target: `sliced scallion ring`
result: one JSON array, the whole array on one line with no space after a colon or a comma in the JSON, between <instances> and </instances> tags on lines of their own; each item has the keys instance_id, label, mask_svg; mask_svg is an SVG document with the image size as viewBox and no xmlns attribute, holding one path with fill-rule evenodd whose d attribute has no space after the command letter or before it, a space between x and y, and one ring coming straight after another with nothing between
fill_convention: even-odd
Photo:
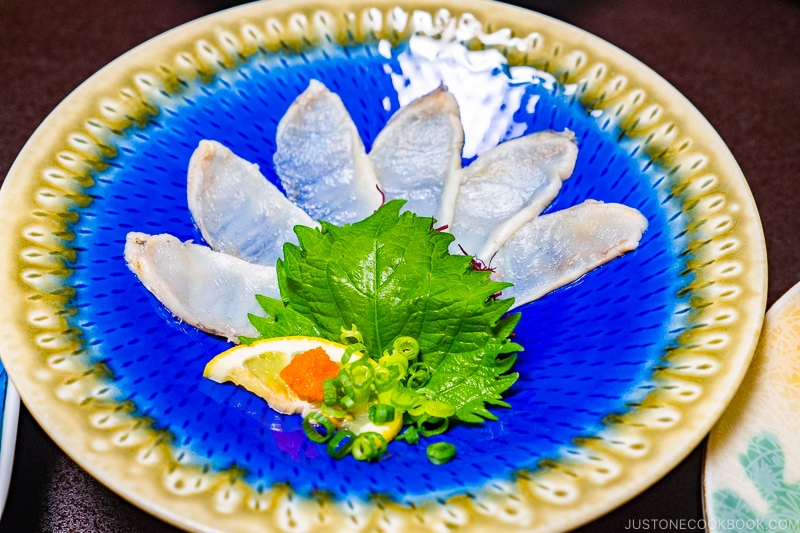
<instances>
[{"instance_id":1,"label":"sliced scallion ring","mask_svg":"<svg viewBox=\"0 0 800 533\"><path fill-rule=\"evenodd\" d=\"M421 435L427 437L440 434L447 430L449 423L449 418L428 417L418 424L418 430Z\"/></svg>"},{"instance_id":2,"label":"sliced scallion ring","mask_svg":"<svg viewBox=\"0 0 800 533\"><path fill-rule=\"evenodd\" d=\"M341 362L344 366L347 364L352 356L353 355L358 352L362 352L366 351L366 346L361 343L355 343L357 344L352 344L346 348L341 358Z\"/></svg>"},{"instance_id":3,"label":"sliced scallion ring","mask_svg":"<svg viewBox=\"0 0 800 533\"><path fill-rule=\"evenodd\" d=\"M399 385L392 391L391 402L394 407L401 410L406 411L415 406L420 396L413 391L405 387Z\"/></svg>"},{"instance_id":4,"label":"sliced scallion ring","mask_svg":"<svg viewBox=\"0 0 800 533\"><path fill-rule=\"evenodd\" d=\"M379 434L375 432L365 432L357 436L353 444L352 453L355 459L362 461L367 461L378 458L384 454L388 446L386 440Z\"/></svg>"},{"instance_id":5,"label":"sliced scallion ring","mask_svg":"<svg viewBox=\"0 0 800 533\"><path fill-rule=\"evenodd\" d=\"M419 352L419 345L415 338L407 336L403 336L396 339L393 344L393 353L397 353L403 355L406 359L411 360L415 359Z\"/></svg>"},{"instance_id":6,"label":"sliced scallion ring","mask_svg":"<svg viewBox=\"0 0 800 533\"><path fill-rule=\"evenodd\" d=\"M388 368L380 365L375 371L375 375L373 380L373 384L377 392L381 393L393 389L400 380L400 375L396 368Z\"/></svg>"},{"instance_id":7,"label":"sliced scallion ring","mask_svg":"<svg viewBox=\"0 0 800 533\"><path fill-rule=\"evenodd\" d=\"M372 381L375 374L374 368L368 359L364 358L354 362L350 365L349 374L353 385L356 390L360 390L368 388Z\"/></svg>"},{"instance_id":8,"label":"sliced scallion ring","mask_svg":"<svg viewBox=\"0 0 800 533\"><path fill-rule=\"evenodd\" d=\"M419 443L419 435L415 426L411 425L403 433L396 438L396 440L405 440L408 444L413 445Z\"/></svg>"},{"instance_id":9,"label":"sliced scallion ring","mask_svg":"<svg viewBox=\"0 0 800 533\"><path fill-rule=\"evenodd\" d=\"M431 373L429 365L423 362L417 362L408 367L408 376L406 386L415 390L419 389L425 386L430 379Z\"/></svg>"},{"instance_id":10,"label":"sliced scallion ring","mask_svg":"<svg viewBox=\"0 0 800 533\"><path fill-rule=\"evenodd\" d=\"M341 333L340 339L342 343L346 345L349 344L363 343L363 336L358 330L355 324L351 324L351 328L348 330L342 325L340 329Z\"/></svg>"},{"instance_id":11,"label":"sliced scallion ring","mask_svg":"<svg viewBox=\"0 0 800 533\"><path fill-rule=\"evenodd\" d=\"M333 379L325 379L322 384L323 399L323 403L332 406L336 405L338 403L339 395L336 384Z\"/></svg>"},{"instance_id":12,"label":"sliced scallion ring","mask_svg":"<svg viewBox=\"0 0 800 533\"><path fill-rule=\"evenodd\" d=\"M414 417L418 417L426 412L426 406L429 400L422 396L418 395L414 403L411 407L407 409L407 412Z\"/></svg>"},{"instance_id":13,"label":"sliced scallion ring","mask_svg":"<svg viewBox=\"0 0 800 533\"><path fill-rule=\"evenodd\" d=\"M433 400L428 400L425 405L425 412L433 417L442 418L448 418L456 414L456 408L450 403Z\"/></svg>"},{"instance_id":14,"label":"sliced scallion ring","mask_svg":"<svg viewBox=\"0 0 800 533\"><path fill-rule=\"evenodd\" d=\"M325 414L331 417L336 418L344 418L348 415L346 411L337 406L330 406L324 403L320 407L321 411Z\"/></svg>"},{"instance_id":15,"label":"sliced scallion ring","mask_svg":"<svg viewBox=\"0 0 800 533\"><path fill-rule=\"evenodd\" d=\"M374 404L369 407L369 411L368 413L370 421L376 424L386 424L394 420L395 416L395 410L393 406L385 404Z\"/></svg>"},{"instance_id":16,"label":"sliced scallion ring","mask_svg":"<svg viewBox=\"0 0 800 533\"><path fill-rule=\"evenodd\" d=\"M352 447L352 454L355 459L361 461L368 461L377 456L377 449L373 441L366 436L366 434L361 434L356 437Z\"/></svg>"},{"instance_id":17,"label":"sliced scallion ring","mask_svg":"<svg viewBox=\"0 0 800 533\"><path fill-rule=\"evenodd\" d=\"M309 439L315 442L322 443L331 439L335 430L335 426L324 414L317 412L312 412L305 417L302 425L304 432ZM321 428L325 431L320 431Z\"/></svg>"},{"instance_id":18,"label":"sliced scallion ring","mask_svg":"<svg viewBox=\"0 0 800 533\"><path fill-rule=\"evenodd\" d=\"M420 388L424 386L429 380L430 376L427 372L421 371L420 372L410 373L406 385L407 387L415 390Z\"/></svg>"},{"instance_id":19,"label":"sliced scallion ring","mask_svg":"<svg viewBox=\"0 0 800 533\"><path fill-rule=\"evenodd\" d=\"M348 367L344 366L338 373L337 378L339 381L344 392L344 396L353 396L355 393L355 386L349 371Z\"/></svg>"},{"instance_id":20,"label":"sliced scallion ring","mask_svg":"<svg viewBox=\"0 0 800 533\"><path fill-rule=\"evenodd\" d=\"M335 459L341 459L350 453L355 438L355 434L348 430L339 430L328 443L327 448L328 454Z\"/></svg>"},{"instance_id":21,"label":"sliced scallion ring","mask_svg":"<svg viewBox=\"0 0 800 533\"><path fill-rule=\"evenodd\" d=\"M397 367L399 372L403 375L406 373L409 365L407 359L400 354L383 355L378 361L379 365L385 367L390 368Z\"/></svg>"},{"instance_id":22,"label":"sliced scallion ring","mask_svg":"<svg viewBox=\"0 0 800 533\"><path fill-rule=\"evenodd\" d=\"M346 395L340 399L340 404L347 410L349 410L355 407L356 403L354 398L350 395Z\"/></svg>"},{"instance_id":23,"label":"sliced scallion ring","mask_svg":"<svg viewBox=\"0 0 800 533\"><path fill-rule=\"evenodd\" d=\"M427 455L430 462L436 465L440 465L449 462L456 454L455 447L453 444L445 442L438 442L427 446Z\"/></svg>"}]
</instances>

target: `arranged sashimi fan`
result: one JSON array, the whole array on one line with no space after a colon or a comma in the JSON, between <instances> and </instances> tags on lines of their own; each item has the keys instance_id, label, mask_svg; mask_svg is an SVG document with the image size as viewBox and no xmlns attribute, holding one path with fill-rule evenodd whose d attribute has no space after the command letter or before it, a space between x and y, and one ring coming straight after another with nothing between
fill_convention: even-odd
<instances>
[{"instance_id":1,"label":"arranged sashimi fan","mask_svg":"<svg viewBox=\"0 0 800 533\"><path fill-rule=\"evenodd\" d=\"M230 255L225 259L193 245L176 246L172 236L149 237L136 232L130 232L124 254L131 269L176 317L207 332L224 335L230 340L253 336L253 327L241 317L264 315L253 304L256 295L280 299L274 266L285 243L297 243L294 226L316 227L308 212L338 224L353 223L371 214L387 198L407 201L406 207L426 217L438 212L443 229L456 233L451 249L466 254L465 245L487 270L497 254L499 266L493 277L499 281L513 281L514 308L530 302L636 247L648 222L635 208L589 200L567 211L541 218L537 217L555 198L563 181L571 175L578 153L572 133L540 132L503 143L472 163L462 175L460 164L463 145L463 133L456 100L443 86L398 110L375 140L378 147L368 158L358 132L340 98L315 79L296 99L278 124L274 167L291 202L259 172L258 167L236 156L219 142L201 140L189 163L187 197L192 217L213 250Z\"/></svg>"},{"instance_id":2,"label":"arranged sashimi fan","mask_svg":"<svg viewBox=\"0 0 800 533\"><path fill-rule=\"evenodd\" d=\"M714 130L686 100L649 69L606 43L557 21L499 3L476 0L375 4L353 0L325 8L311 0L283 0L249 4L185 25L133 50L80 86L36 131L0 189L4 228L0 235L0 349L5 367L31 413L62 448L93 476L139 506L185 529L196 531L410 531L567 530L602 514L643 490L685 457L707 433L736 389L754 349L765 303L765 251L757 213L742 174ZM298 240L293 228L314 236L330 222L343 232L389 208L403 210L429 235L456 239L447 257L476 264L472 273L514 283L497 301L514 296L520 318L512 342L522 347L511 371L519 375L483 424L459 421L429 443L451 442L458 453L447 462L429 460L424 447L394 441L378 460L335 459L304 434L302 417L281 412L232 383L216 383L202 374L223 382L248 363L278 370L237 339L258 333L246 315L264 312L254 293L281 300L279 260ZM264 340L280 362L320 341ZM307 410L289 395L291 413ZM398 427L376 428L389 439Z\"/></svg>"}]
</instances>

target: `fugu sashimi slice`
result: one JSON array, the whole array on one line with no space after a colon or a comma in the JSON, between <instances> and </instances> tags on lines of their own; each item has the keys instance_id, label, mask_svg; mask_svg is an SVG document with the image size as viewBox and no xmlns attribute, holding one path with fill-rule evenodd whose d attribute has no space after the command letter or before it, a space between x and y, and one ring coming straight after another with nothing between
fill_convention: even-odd
<instances>
[{"instance_id":1,"label":"fugu sashimi slice","mask_svg":"<svg viewBox=\"0 0 800 533\"><path fill-rule=\"evenodd\" d=\"M443 85L403 107L394 114L377 137L369 155L386 200L407 199L406 209L422 216L435 216L440 224L448 224L457 192L464 137L458 106L454 97Z\"/></svg>"},{"instance_id":2,"label":"fugu sashimi slice","mask_svg":"<svg viewBox=\"0 0 800 533\"><path fill-rule=\"evenodd\" d=\"M497 252L492 259L493 279L511 282L514 286L503 290L503 297L515 297L514 307L530 302L578 278L595 268L637 247L648 222L640 212L625 205L588 200L570 208L534 218L522 226Z\"/></svg>"},{"instance_id":3,"label":"fugu sashimi slice","mask_svg":"<svg viewBox=\"0 0 800 533\"><path fill-rule=\"evenodd\" d=\"M449 228L456 238L451 253L458 253L459 245L467 252L487 261L508 238L523 224L543 211L555 198L560 190L562 181L568 179L573 172L578 152L573 132L567 130L563 132L542 131L505 142L484 153L464 170L456 200L454 216Z\"/></svg>"},{"instance_id":4,"label":"fugu sashimi slice","mask_svg":"<svg viewBox=\"0 0 800 533\"><path fill-rule=\"evenodd\" d=\"M280 298L275 267L257 265L197 244L183 243L176 237L166 234L152 236L132 231L127 236L124 254L127 264L149 291L179 319L206 332L222 336L233 342L238 342L238 336L258 336L256 329L248 322L248 313L264 315L254 296L258 294L274 298Z\"/></svg>"},{"instance_id":5,"label":"fugu sashimi slice","mask_svg":"<svg viewBox=\"0 0 800 533\"><path fill-rule=\"evenodd\" d=\"M252 263L273 266L281 255L284 242L298 243L293 228L297 225L313 227L317 225L304 211L295 205L261 174L258 165L246 161L218 142L202 140L189 161L187 195L189 209L205 240L212 249L238 257Z\"/></svg>"},{"instance_id":6,"label":"fugu sashimi slice","mask_svg":"<svg viewBox=\"0 0 800 533\"><path fill-rule=\"evenodd\" d=\"M338 225L355 222L372 214L382 204L382 197L372 165L366 153L358 132L341 99L318 81L312 80L307 88L293 103L279 122L276 137L277 149L273 159L276 171L289 198L316 220L324 220Z\"/></svg>"}]
</instances>

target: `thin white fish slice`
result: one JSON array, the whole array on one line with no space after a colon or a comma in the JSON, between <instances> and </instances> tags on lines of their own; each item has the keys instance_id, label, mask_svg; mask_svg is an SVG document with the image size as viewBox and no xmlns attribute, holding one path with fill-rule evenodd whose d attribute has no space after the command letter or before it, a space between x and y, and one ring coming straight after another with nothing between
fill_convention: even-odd
<instances>
[{"instance_id":1,"label":"thin white fish slice","mask_svg":"<svg viewBox=\"0 0 800 533\"><path fill-rule=\"evenodd\" d=\"M503 297L516 297L514 307L533 301L552 291L577 279L597 267L637 247L648 224L647 220L638 210L619 204L588 201L568 209L537 217L524 224L498 251L491 261L493 279L511 282L514 286L503 290Z\"/></svg>"},{"instance_id":2,"label":"thin white fish slice","mask_svg":"<svg viewBox=\"0 0 800 533\"><path fill-rule=\"evenodd\" d=\"M369 155L387 201L399 198L407 200L406 209L419 215L436 217L440 224L448 224L452 214L452 206L458 190L458 183L464 137L457 101L443 85L439 88L415 100L395 113L377 137Z\"/></svg>"},{"instance_id":3,"label":"thin white fish slice","mask_svg":"<svg viewBox=\"0 0 800 533\"><path fill-rule=\"evenodd\" d=\"M224 337L233 342L238 342L238 336L257 336L256 329L248 322L248 313L264 315L254 296L258 294L274 298L280 298L275 267L256 265L226 254L214 251L207 247L190 243L183 243L175 237L167 234L153 236L132 231L127 236L124 255L129 267L150 292L154 294L178 319L207 332Z\"/></svg>"},{"instance_id":4,"label":"thin white fish slice","mask_svg":"<svg viewBox=\"0 0 800 533\"><path fill-rule=\"evenodd\" d=\"M293 103L282 118L277 128L276 143L277 149L273 159L276 171L289 198L316 220L325 220L339 225L358 221L372 214L382 204L382 198L372 165L366 153L358 132L340 98L331 92L320 82L312 80L307 88Z\"/></svg>"},{"instance_id":5,"label":"thin white fish slice","mask_svg":"<svg viewBox=\"0 0 800 533\"><path fill-rule=\"evenodd\" d=\"M295 205L279 190L262 175L258 166L243 159L217 141L202 140L189 161L187 195L189 209L205 240L212 249L238 257L252 263L273 266L281 255L284 242L298 243L293 228L297 225L313 227L317 225L304 211Z\"/></svg>"},{"instance_id":6,"label":"thin white fish slice","mask_svg":"<svg viewBox=\"0 0 800 533\"><path fill-rule=\"evenodd\" d=\"M486 261L509 239L520 226L546 209L555 198L560 190L562 182L570 177L575 167L578 151L573 132L567 130L563 132L542 131L505 142L484 153L464 170L456 200L454 216L449 228L456 238L452 253L459 253L458 244L468 253Z\"/></svg>"}]
</instances>

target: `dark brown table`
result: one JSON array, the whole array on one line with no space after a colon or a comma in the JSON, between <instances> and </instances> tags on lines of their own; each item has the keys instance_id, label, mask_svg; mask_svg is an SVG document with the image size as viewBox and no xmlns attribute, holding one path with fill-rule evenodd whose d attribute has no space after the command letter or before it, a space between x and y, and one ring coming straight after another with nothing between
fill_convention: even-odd
<instances>
[{"instance_id":1,"label":"dark brown table","mask_svg":"<svg viewBox=\"0 0 800 533\"><path fill-rule=\"evenodd\" d=\"M785 0L605 0L519 0L510 2L554 16L604 38L650 66L686 95L713 124L742 167L758 206L766 237L769 265L769 305L800 279L800 2ZM40 122L68 93L98 69L137 44L192 19L241 3L230 0L137 0L129 3L110 0L0 0L0 179L5 176L17 153ZM23 406L20 416L15 463L7 505L0 524L1 532L169 532L177 529L148 515L105 488L69 459L51 440ZM634 529L646 521L657 530L656 520L702 519L701 478L704 442L667 476L635 499L580 530L588 532Z\"/></svg>"}]
</instances>

